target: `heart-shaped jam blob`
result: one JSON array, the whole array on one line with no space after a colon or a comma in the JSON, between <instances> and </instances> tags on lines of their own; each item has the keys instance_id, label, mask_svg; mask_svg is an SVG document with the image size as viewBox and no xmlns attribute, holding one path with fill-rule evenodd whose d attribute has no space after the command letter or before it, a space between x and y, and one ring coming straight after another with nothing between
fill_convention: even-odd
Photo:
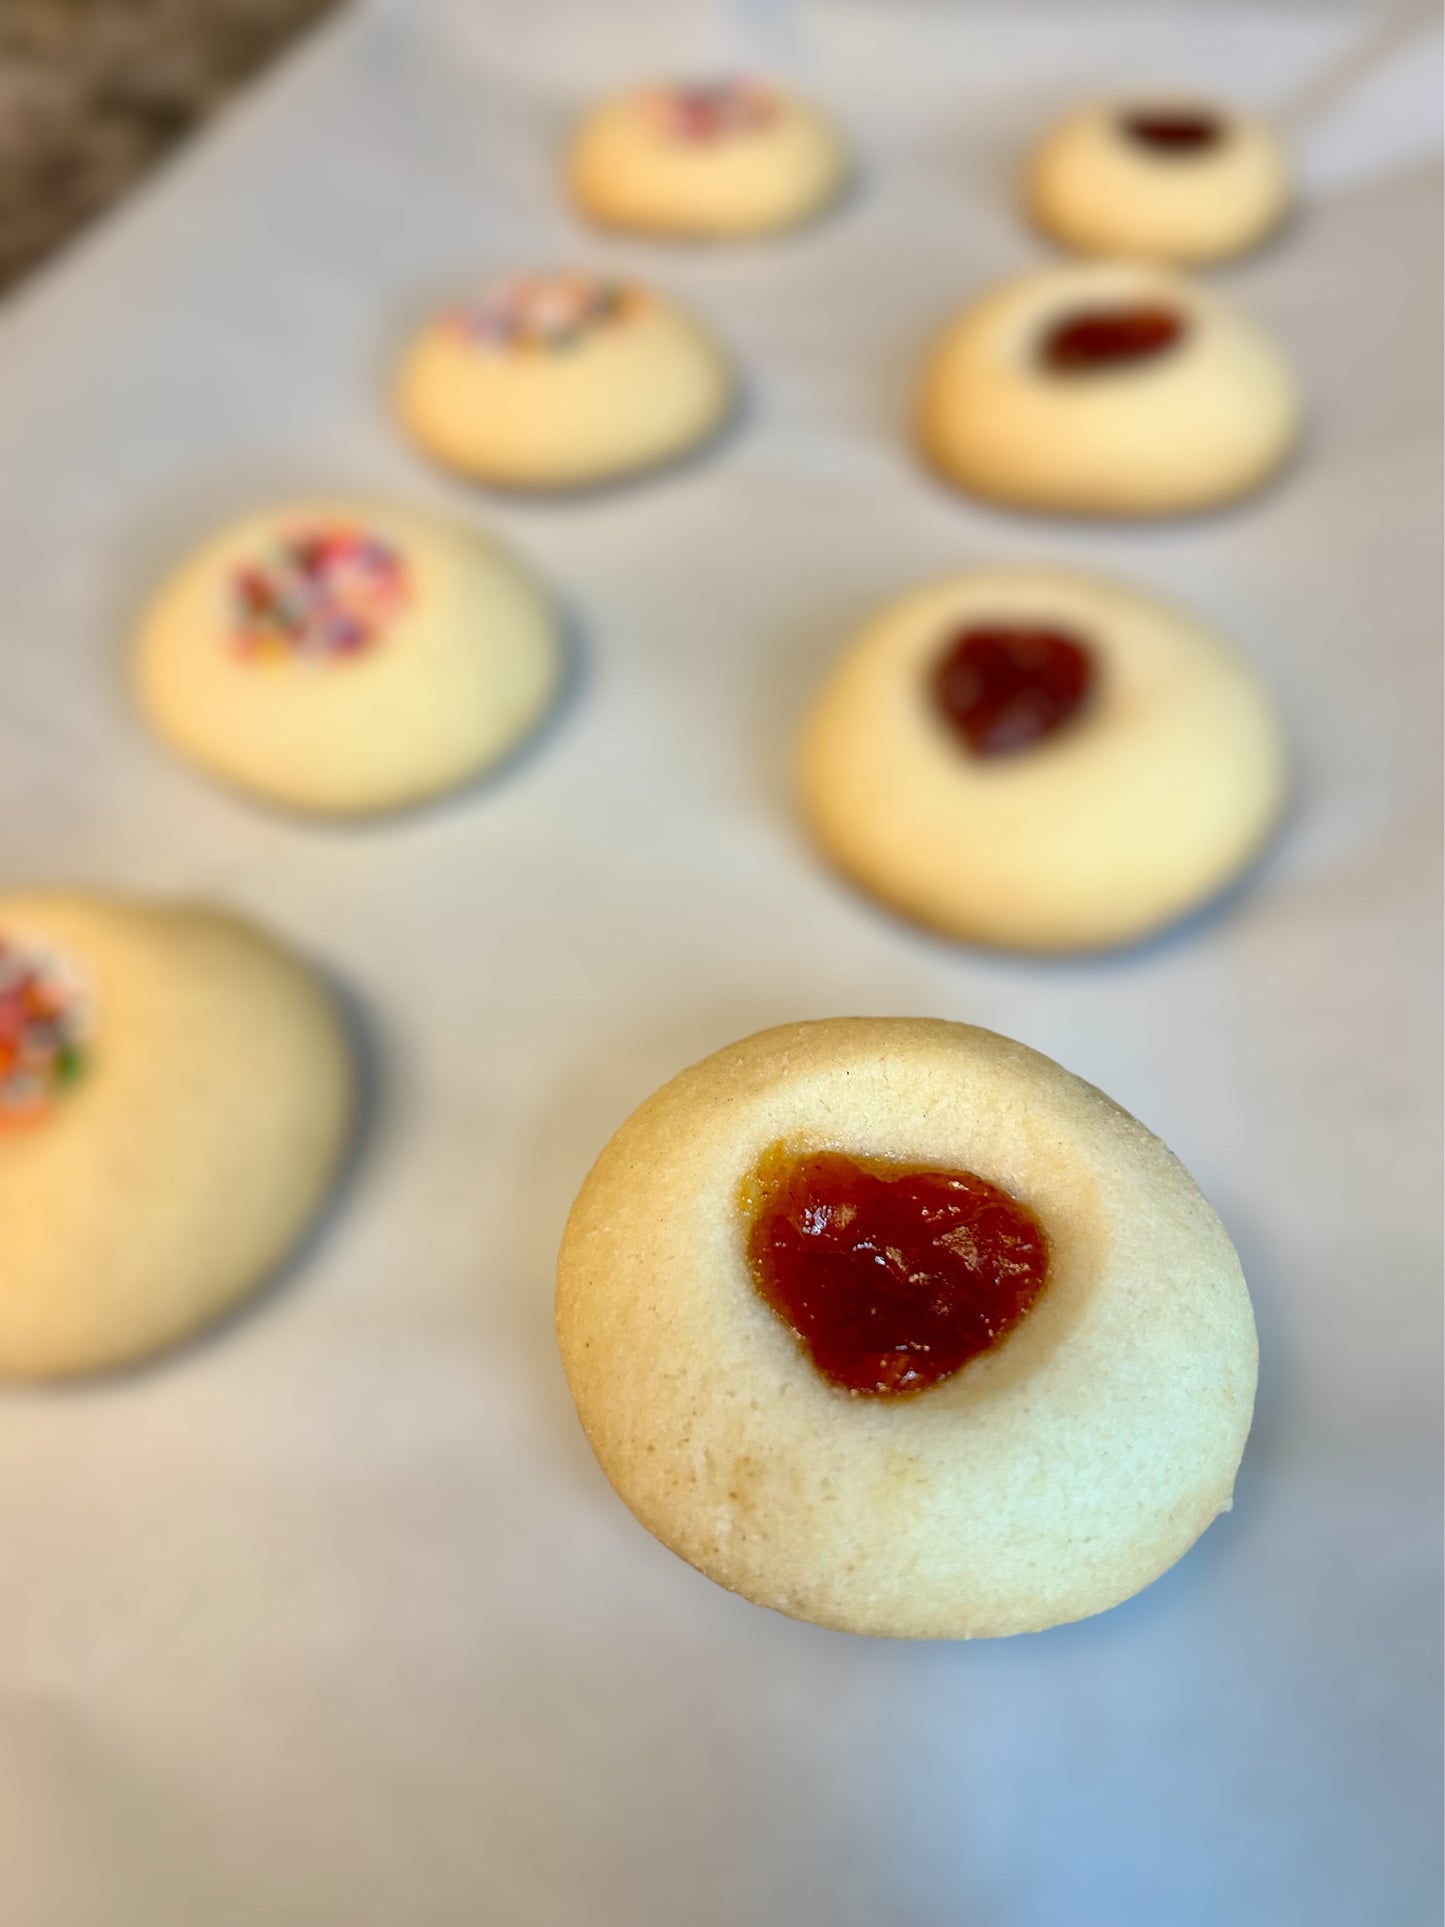
<instances>
[{"instance_id":1,"label":"heart-shaped jam blob","mask_svg":"<svg viewBox=\"0 0 1445 1927\"><path fill-rule=\"evenodd\" d=\"M755 1284L763 1300L791 1330L823 1379L852 1394L895 1398L929 1389L1002 1341L1029 1311L1047 1281L1050 1248L1043 1228L1029 1210L1001 1188L971 1173L826 1152L791 1155L779 1144L769 1150L743 1189L742 1207L750 1216L747 1250Z\"/></svg>"},{"instance_id":2,"label":"heart-shaped jam blob","mask_svg":"<svg viewBox=\"0 0 1445 1927\"><path fill-rule=\"evenodd\" d=\"M1178 312L1159 305L1144 304L1078 311L1057 321L1043 337L1040 350L1042 361L1053 372L1066 375L1087 374L1154 359L1178 346L1186 332L1186 321Z\"/></svg>"},{"instance_id":3,"label":"heart-shaped jam blob","mask_svg":"<svg viewBox=\"0 0 1445 1927\"><path fill-rule=\"evenodd\" d=\"M1007 756L1030 747L1067 725L1088 701L1097 679L1093 653L1073 635L1040 625L993 622L968 627L951 639L933 671L932 690L939 709L973 755L983 757Z\"/></svg>"},{"instance_id":4,"label":"heart-shaped jam blob","mask_svg":"<svg viewBox=\"0 0 1445 1927\"><path fill-rule=\"evenodd\" d=\"M1225 136L1225 123L1218 117L1206 111L1194 109L1140 109L1121 114L1119 123L1130 139L1158 153L1188 157L1209 151L1221 144Z\"/></svg>"}]
</instances>

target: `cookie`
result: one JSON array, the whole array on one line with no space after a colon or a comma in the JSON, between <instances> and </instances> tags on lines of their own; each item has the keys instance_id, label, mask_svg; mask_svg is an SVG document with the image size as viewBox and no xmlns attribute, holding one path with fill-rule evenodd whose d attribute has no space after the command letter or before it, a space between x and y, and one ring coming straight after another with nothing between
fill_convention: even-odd
<instances>
[{"instance_id":1,"label":"cookie","mask_svg":"<svg viewBox=\"0 0 1445 1927\"><path fill-rule=\"evenodd\" d=\"M330 500L293 503L254 514L213 536L166 580L143 614L133 660L134 685L146 720L175 751L224 781L291 808L338 815L363 814L413 805L476 777L509 755L537 726L557 694L564 662L557 624L538 589L500 546L460 526L380 504Z\"/></svg>"},{"instance_id":2,"label":"cookie","mask_svg":"<svg viewBox=\"0 0 1445 1927\"><path fill-rule=\"evenodd\" d=\"M249 924L206 908L152 908L106 896L56 893L0 898L0 1222L4 1227L4 1261L0 1268L0 1374L39 1379L94 1372L134 1362L183 1341L269 1281L321 1205L343 1157L354 1102L351 1057L331 1001L309 969Z\"/></svg>"},{"instance_id":3,"label":"cookie","mask_svg":"<svg viewBox=\"0 0 1445 1927\"><path fill-rule=\"evenodd\" d=\"M1158 930L1214 897L1253 861L1279 817L1286 788L1286 755L1270 699L1243 658L1192 617L1136 589L1069 571L1012 567L963 572L916 591L877 614L830 672L805 721L799 751L800 804L815 839L832 861L871 894L907 916L958 939L1031 951L1081 951L1130 943Z\"/></svg>"},{"instance_id":4,"label":"cookie","mask_svg":"<svg viewBox=\"0 0 1445 1927\"><path fill-rule=\"evenodd\" d=\"M1187 101L1137 99L1088 104L1069 115L1051 131L1030 160L1025 194L1031 216L1048 235L1077 252L1159 262L1204 263L1252 250L1281 224L1289 208L1290 188L1284 149L1270 128L1255 119L1220 106Z\"/></svg>"},{"instance_id":5,"label":"cookie","mask_svg":"<svg viewBox=\"0 0 1445 1927\"><path fill-rule=\"evenodd\" d=\"M606 1476L641 1523L700 1572L757 1603L840 1630L897 1637L968 1638L1034 1631L1106 1610L1158 1578L1229 1504L1252 1413L1258 1355L1249 1297L1231 1241L1186 1171L1156 1138L1099 1091L1030 1049L987 1031L928 1019L840 1019L766 1030L689 1068L643 1104L605 1147L573 1205L560 1252L555 1316L562 1359L583 1428Z\"/></svg>"},{"instance_id":6,"label":"cookie","mask_svg":"<svg viewBox=\"0 0 1445 1927\"><path fill-rule=\"evenodd\" d=\"M395 403L403 429L428 456L469 478L517 490L568 490L596 484L668 463L711 438L733 408L733 379L722 352L699 324L668 300L634 283L567 272L517 276L438 313L413 341L402 362Z\"/></svg>"},{"instance_id":7,"label":"cookie","mask_svg":"<svg viewBox=\"0 0 1445 1927\"><path fill-rule=\"evenodd\" d=\"M587 116L574 138L567 163L572 196L584 213L603 226L646 234L713 240L739 239L789 228L811 219L838 196L847 172L844 150L836 130L823 114L777 87L757 79L741 78L704 83L651 85L608 99Z\"/></svg>"},{"instance_id":8,"label":"cookie","mask_svg":"<svg viewBox=\"0 0 1445 1927\"><path fill-rule=\"evenodd\" d=\"M1292 451L1299 430L1300 408L1292 373L1263 332L1219 297L1161 269L1121 264L1081 264L1037 271L1005 284L972 304L948 327L927 361L919 398L918 427L923 450L939 474L966 492L1015 507L1083 515L1149 517L1201 510L1250 493L1276 473Z\"/></svg>"}]
</instances>

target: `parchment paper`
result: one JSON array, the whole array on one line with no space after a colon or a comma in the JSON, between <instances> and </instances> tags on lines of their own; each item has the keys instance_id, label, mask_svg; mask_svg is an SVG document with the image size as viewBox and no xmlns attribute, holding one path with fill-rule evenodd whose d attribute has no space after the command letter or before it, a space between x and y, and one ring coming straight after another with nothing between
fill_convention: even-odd
<instances>
[{"instance_id":1,"label":"parchment paper","mask_svg":"<svg viewBox=\"0 0 1445 1927\"><path fill-rule=\"evenodd\" d=\"M480 1923L798 1923L800 1927L1408 1927L1438 1918L1437 884L1438 48L1347 6L969 7L863 0L794 4L359 4L132 205L8 309L0 326L0 804L5 884L60 879L220 899L253 911L332 970L359 1014L372 1090L356 1171L322 1233L260 1305L184 1355L106 1386L0 1396L0 1916L8 1927L465 1927ZM681 1065L765 1023L838 1012L946 1014L1012 1032L1105 1087L1180 1152L1243 1252L1264 1343L1261 1404L1234 1511L1146 1595L1091 1624L977 1647L866 1642L791 1624L720 1592L653 1543L609 1493L577 1430L550 1336L551 1265L567 1205L597 1149L634 1104ZM1064 559L1136 577L1232 633L1278 691L1297 758L1294 814L1263 868L1223 907L1140 952L1085 964L1033 964L951 949L874 912L813 860L788 805L788 747L800 706L835 649L875 603L933 573L994 557ZM1025 521L954 500L922 475L902 431L919 350L944 314L995 277L1047 256L1011 200L1018 157L1048 115L1093 87L1157 79L1219 90L1295 118L1306 205L1276 246L1217 277L1289 344L1312 400L1310 446L1270 495L1233 511L1148 532ZM208 788L149 742L126 703L126 624L155 571L231 509L314 485L395 493L502 529L570 609L581 658L574 700L517 767L442 808L355 831L288 821ZM434 476L392 434L383 395L396 345L435 296L494 268L556 258L635 269L708 313L747 370L749 417L722 448L666 477L563 504L491 500ZM835 105L857 142L863 179L845 210L789 242L717 251L612 243L584 231L558 194L556 144L583 99L637 74L748 62L792 76Z\"/></svg>"}]
</instances>

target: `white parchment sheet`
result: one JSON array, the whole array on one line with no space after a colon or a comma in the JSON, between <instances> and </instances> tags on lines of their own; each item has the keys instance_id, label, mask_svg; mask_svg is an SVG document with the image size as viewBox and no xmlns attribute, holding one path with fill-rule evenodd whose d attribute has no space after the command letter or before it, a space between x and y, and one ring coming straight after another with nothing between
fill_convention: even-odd
<instances>
[{"instance_id":1,"label":"white parchment sheet","mask_svg":"<svg viewBox=\"0 0 1445 1927\"><path fill-rule=\"evenodd\" d=\"M222 899L255 912L330 968L362 1014L373 1092L354 1182L284 1284L214 1339L119 1383L0 1397L0 1919L6 1927L675 1927L1409 1927L1438 1919L1437 893L1439 120L1436 41L1349 6L970 6L891 1L454 4L356 5L127 209L0 314L0 807L4 885L58 878ZM550 1336L551 1267L566 1206L605 1136L679 1066L768 1022L837 1013L940 1013L1012 1032L1105 1087L1177 1149L1225 1217L1251 1276L1263 1344L1262 1398L1233 1513L1147 1594L1092 1624L977 1647L866 1642L786 1622L720 1592L653 1543L609 1493L577 1430ZM1140 952L1083 964L1036 964L955 950L876 913L813 860L788 805L789 740L808 689L871 607L933 573L1002 556L1115 569L1196 608L1249 651L1280 697L1297 759L1294 813L1262 870L1223 908ZM1288 344L1312 399L1309 447L1263 500L1151 531L1026 521L954 500L921 473L902 432L919 351L942 316L993 278L1048 256L1011 199L1019 153L1049 115L1091 87L1157 79L1223 91L1292 117L1306 203L1277 245L1217 277ZM152 745L127 707L125 627L154 571L231 508L328 484L443 506L501 529L564 599L582 659L575 699L505 777L425 814L349 831L284 820L210 788ZM666 477L563 504L493 500L432 475L394 436L383 404L397 342L434 297L493 268L573 258L645 273L707 313L747 370L748 418L720 449ZM778 70L832 102L858 144L860 189L836 216L788 242L713 251L607 242L576 222L557 191L557 142L591 91L644 73L747 63Z\"/></svg>"}]
</instances>

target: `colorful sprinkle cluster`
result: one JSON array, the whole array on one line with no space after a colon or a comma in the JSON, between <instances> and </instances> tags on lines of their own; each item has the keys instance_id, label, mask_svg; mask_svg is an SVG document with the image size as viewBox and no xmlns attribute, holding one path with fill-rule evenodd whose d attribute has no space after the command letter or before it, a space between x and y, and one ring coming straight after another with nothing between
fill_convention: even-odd
<instances>
[{"instance_id":1,"label":"colorful sprinkle cluster","mask_svg":"<svg viewBox=\"0 0 1445 1927\"><path fill-rule=\"evenodd\" d=\"M0 1131L37 1121L48 1109L56 1093L77 1079L84 1067L89 1026L87 1005L72 971L53 955L30 950L0 935Z\"/></svg>"},{"instance_id":2,"label":"colorful sprinkle cluster","mask_svg":"<svg viewBox=\"0 0 1445 1927\"><path fill-rule=\"evenodd\" d=\"M277 660L293 657L327 660L354 658L372 645L409 600L408 569L398 552L373 535L349 527L304 531L282 539L267 559L236 568L230 583L230 631L237 652L252 660Z\"/></svg>"},{"instance_id":3,"label":"colorful sprinkle cluster","mask_svg":"<svg viewBox=\"0 0 1445 1927\"><path fill-rule=\"evenodd\" d=\"M501 283L444 316L444 325L474 346L502 352L563 353L577 346L589 336L630 316L642 302L639 292L624 285L573 272L519 276Z\"/></svg>"},{"instance_id":4,"label":"colorful sprinkle cluster","mask_svg":"<svg viewBox=\"0 0 1445 1927\"><path fill-rule=\"evenodd\" d=\"M744 77L660 89L652 98L653 109L661 131L670 139L691 144L711 144L757 132L771 124L779 112L777 95L762 83Z\"/></svg>"}]
</instances>

